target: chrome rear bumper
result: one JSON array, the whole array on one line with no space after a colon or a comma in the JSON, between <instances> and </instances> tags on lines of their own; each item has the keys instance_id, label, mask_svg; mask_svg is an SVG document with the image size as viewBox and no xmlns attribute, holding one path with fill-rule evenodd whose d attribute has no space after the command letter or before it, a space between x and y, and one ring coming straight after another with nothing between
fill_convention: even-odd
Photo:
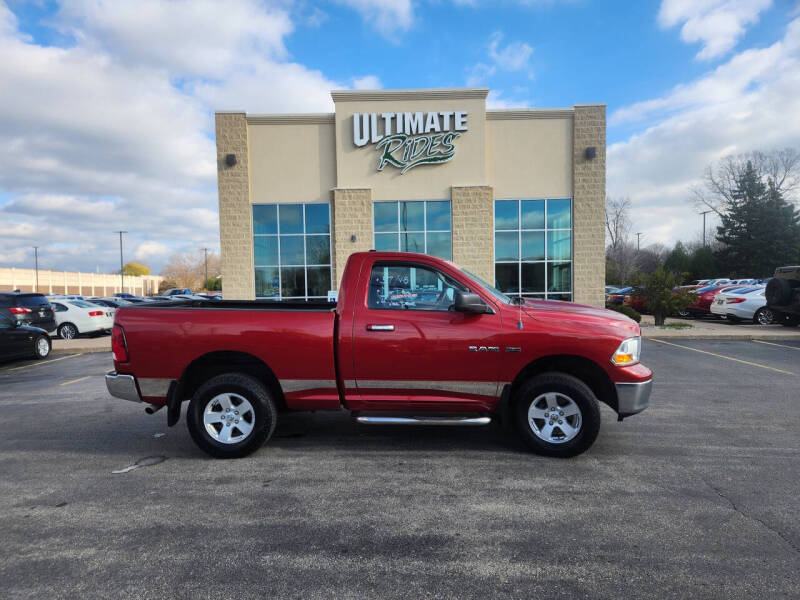
<instances>
[{"instance_id":1,"label":"chrome rear bumper","mask_svg":"<svg viewBox=\"0 0 800 600\"><path fill-rule=\"evenodd\" d=\"M119 374L115 372L110 372L105 375L105 379L108 392L115 397L136 402L142 402L137 388L135 378L131 375Z\"/></svg>"},{"instance_id":2,"label":"chrome rear bumper","mask_svg":"<svg viewBox=\"0 0 800 600\"><path fill-rule=\"evenodd\" d=\"M624 417L636 414L646 409L649 405L649 401L652 388L652 379L647 381L638 383L615 383L616 388L618 404L617 412L620 417Z\"/></svg>"}]
</instances>

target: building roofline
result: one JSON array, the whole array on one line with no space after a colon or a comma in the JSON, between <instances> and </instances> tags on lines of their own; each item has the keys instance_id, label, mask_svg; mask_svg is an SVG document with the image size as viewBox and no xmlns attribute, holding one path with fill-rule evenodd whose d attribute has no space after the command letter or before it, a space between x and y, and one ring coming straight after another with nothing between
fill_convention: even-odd
<instances>
[{"instance_id":1,"label":"building roofline","mask_svg":"<svg viewBox=\"0 0 800 600\"><path fill-rule=\"evenodd\" d=\"M304 114L276 114L246 115L246 120L248 124L267 124L278 125L301 124L335 124L335 113L306 113Z\"/></svg>"},{"instance_id":2,"label":"building roofline","mask_svg":"<svg viewBox=\"0 0 800 600\"><path fill-rule=\"evenodd\" d=\"M490 88L424 88L422 89L397 89L375 90L331 90L331 96L334 102L372 101L389 100L440 99L446 98L451 99L486 99Z\"/></svg>"},{"instance_id":3,"label":"building roofline","mask_svg":"<svg viewBox=\"0 0 800 600\"><path fill-rule=\"evenodd\" d=\"M486 111L486 120L510 120L533 119L568 118L574 117L574 108L532 108L530 109L495 109Z\"/></svg>"}]
</instances>

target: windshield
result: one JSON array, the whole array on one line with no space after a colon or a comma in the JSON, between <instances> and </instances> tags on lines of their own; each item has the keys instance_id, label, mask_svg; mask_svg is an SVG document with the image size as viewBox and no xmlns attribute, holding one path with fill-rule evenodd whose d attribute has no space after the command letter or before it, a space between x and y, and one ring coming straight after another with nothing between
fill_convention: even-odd
<instances>
[{"instance_id":1,"label":"windshield","mask_svg":"<svg viewBox=\"0 0 800 600\"><path fill-rule=\"evenodd\" d=\"M472 279L477 282L488 292L498 300L506 304L512 304L513 302L511 298L494 287L479 277L467 270L459 267L462 272Z\"/></svg>"}]
</instances>

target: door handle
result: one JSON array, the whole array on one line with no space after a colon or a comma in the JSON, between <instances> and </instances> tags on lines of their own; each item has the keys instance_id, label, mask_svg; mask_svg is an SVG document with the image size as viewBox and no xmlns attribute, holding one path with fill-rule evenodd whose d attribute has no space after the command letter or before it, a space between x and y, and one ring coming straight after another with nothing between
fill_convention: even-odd
<instances>
[{"instance_id":1,"label":"door handle","mask_svg":"<svg viewBox=\"0 0 800 600\"><path fill-rule=\"evenodd\" d=\"M395 326L390 324L368 324L365 328L369 331L395 331Z\"/></svg>"}]
</instances>

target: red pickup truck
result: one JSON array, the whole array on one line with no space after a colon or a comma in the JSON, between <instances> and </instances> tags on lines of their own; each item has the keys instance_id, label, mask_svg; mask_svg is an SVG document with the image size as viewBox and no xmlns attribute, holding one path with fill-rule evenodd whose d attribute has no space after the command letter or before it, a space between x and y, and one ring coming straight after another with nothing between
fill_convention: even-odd
<instances>
[{"instance_id":1,"label":"red pickup truck","mask_svg":"<svg viewBox=\"0 0 800 600\"><path fill-rule=\"evenodd\" d=\"M195 301L145 304L117 309L111 338L115 370L105 376L108 389L112 396L149 404L148 414L167 406L168 426L178 422L183 401L190 401L186 415L190 434L201 449L216 457L242 457L256 450L271 437L281 411L349 410L360 423L388 424L483 425L495 418L517 431L532 450L549 456L572 457L592 446L600 427L599 399L624 418L647 408L653 379L651 371L639 362L641 341L639 325L620 313L572 303L511 298L451 262L420 254L375 251L353 254L347 262L336 304L322 304L258 301Z\"/></svg>"}]
</instances>

